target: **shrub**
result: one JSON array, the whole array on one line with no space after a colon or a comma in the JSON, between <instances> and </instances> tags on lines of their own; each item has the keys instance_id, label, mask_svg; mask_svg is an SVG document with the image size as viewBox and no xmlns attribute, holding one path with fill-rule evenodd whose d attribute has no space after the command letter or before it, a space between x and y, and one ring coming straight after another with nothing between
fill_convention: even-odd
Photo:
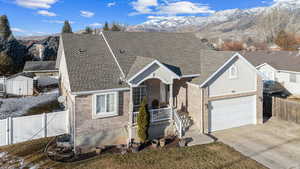
<instances>
[{"instance_id":1,"label":"shrub","mask_svg":"<svg viewBox=\"0 0 300 169\"><path fill-rule=\"evenodd\" d=\"M146 142L148 138L148 132L150 121L150 115L147 109L146 99L144 99L141 104L139 111L139 113L137 117L138 133L137 133L139 138L142 143Z\"/></svg>"},{"instance_id":2,"label":"shrub","mask_svg":"<svg viewBox=\"0 0 300 169\"><path fill-rule=\"evenodd\" d=\"M244 49L243 43L241 42L235 41L231 41L229 42L225 42L222 47L222 50L229 51L240 51Z\"/></svg>"},{"instance_id":3,"label":"shrub","mask_svg":"<svg viewBox=\"0 0 300 169\"><path fill-rule=\"evenodd\" d=\"M275 43L279 46L284 50L296 50L295 46L297 45L297 41L295 36L291 34L284 32L286 31L280 31L275 40Z\"/></svg>"}]
</instances>

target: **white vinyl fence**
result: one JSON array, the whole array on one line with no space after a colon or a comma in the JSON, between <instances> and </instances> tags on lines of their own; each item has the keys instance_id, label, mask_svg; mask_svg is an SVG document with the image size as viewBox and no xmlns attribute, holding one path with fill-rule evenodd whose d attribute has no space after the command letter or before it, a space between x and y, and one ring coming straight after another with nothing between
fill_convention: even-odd
<instances>
[{"instance_id":1,"label":"white vinyl fence","mask_svg":"<svg viewBox=\"0 0 300 169\"><path fill-rule=\"evenodd\" d=\"M68 133L68 111L60 111L62 112L57 112L38 115L20 117L10 118L5 119L0 121L0 146L8 145L22 142L40 138L47 137L55 136Z\"/></svg>"}]
</instances>

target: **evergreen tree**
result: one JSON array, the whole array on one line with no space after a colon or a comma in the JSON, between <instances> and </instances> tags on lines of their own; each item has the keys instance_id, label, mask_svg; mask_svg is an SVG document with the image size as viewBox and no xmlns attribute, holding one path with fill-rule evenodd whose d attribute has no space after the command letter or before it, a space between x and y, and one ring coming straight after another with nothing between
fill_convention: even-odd
<instances>
[{"instance_id":1,"label":"evergreen tree","mask_svg":"<svg viewBox=\"0 0 300 169\"><path fill-rule=\"evenodd\" d=\"M73 33L72 30L71 26L69 22L69 21L66 20L64 23L64 25L62 29L62 33Z\"/></svg>"},{"instance_id":2,"label":"evergreen tree","mask_svg":"<svg viewBox=\"0 0 300 169\"><path fill-rule=\"evenodd\" d=\"M139 138L142 143L146 142L148 138L148 132L150 121L150 115L147 109L146 99L143 99L142 103L141 104L137 118L138 133L137 131L137 133Z\"/></svg>"},{"instance_id":3,"label":"evergreen tree","mask_svg":"<svg viewBox=\"0 0 300 169\"><path fill-rule=\"evenodd\" d=\"M14 64L12 58L7 55L6 52L2 51L4 52L0 52L0 75L6 75L11 73L15 70L13 70L14 68Z\"/></svg>"},{"instance_id":4,"label":"evergreen tree","mask_svg":"<svg viewBox=\"0 0 300 169\"><path fill-rule=\"evenodd\" d=\"M111 31L121 31L121 29L119 25L115 24L114 23L111 29Z\"/></svg>"},{"instance_id":5,"label":"evergreen tree","mask_svg":"<svg viewBox=\"0 0 300 169\"><path fill-rule=\"evenodd\" d=\"M8 19L6 15L2 15L1 17L0 15L0 37L3 37L6 41L12 34L11 30L10 28Z\"/></svg>"},{"instance_id":6,"label":"evergreen tree","mask_svg":"<svg viewBox=\"0 0 300 169\"><path fill-rule=\"evenodd\" d=\"M105 22L105 24L103 28L103 31L109 31L110 30L109 26L107 22Z\"/></svg>"},{"instance_id":7,"label":"evergreen tree","mask_svg":"<svg viewBox=\"0 0 300 169\"><path fill-rule=\"evenodd\" d=\"M92 34L93 32L93 31L90 27L86 27L85 30L84 34Z\"/></svg>"}]
</instances>

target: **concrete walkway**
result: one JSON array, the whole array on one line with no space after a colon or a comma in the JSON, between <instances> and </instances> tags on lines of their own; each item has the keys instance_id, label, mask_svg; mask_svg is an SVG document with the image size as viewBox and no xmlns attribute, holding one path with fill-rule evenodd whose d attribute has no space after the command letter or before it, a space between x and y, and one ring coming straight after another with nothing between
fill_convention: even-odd
<instances>
[{"instance_id":1,"label":"concrete walkway","mask_svg":"<svg viewBox=\"0 0 300 169\"><path fill-rule=\"evenodd\" d=\"M203 134L201 134L199 129L191 127L186 133L185 133L183 138L187 140L188 141L187 145L190 146L205 144L211 143L215 141L213 138Z\"/></svg>"},{"instance_id":2,"label":"concrete walkway","mask_svg":"<svg viewBox=\"0 0 300 169\"><path fill-rule=\"evenodd\" d=\"M300 125L295 124L288 122L273 119L262 125L254 125L231 129L226 130L213 133L214 136L224 143L227 144L243 154L250 157L255 160L269 168L276 169L300 169Z\"/></svg>"}]
</instances>

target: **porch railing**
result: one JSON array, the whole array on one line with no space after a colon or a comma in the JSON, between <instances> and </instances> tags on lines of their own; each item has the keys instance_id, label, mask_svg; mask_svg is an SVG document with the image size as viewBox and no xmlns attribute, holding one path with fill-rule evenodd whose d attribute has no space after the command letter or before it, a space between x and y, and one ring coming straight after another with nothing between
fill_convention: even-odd
<instances>
[{"instance_id":1,"label":"porch railing","mask_svg":"<svg viewBox=\"0 0 300 169\"><path fill-rule=\"evenodd\" d=\"M172 109L170 108L163 108L161 109L153 109L149 110L150 116L150 122L152 123L161 121L170 120L172 119ZM133 121L133 124L136 124L137 122L137 117L139 112L134 112L132 113L133 119L132 117Z\"/></svg>"},{"instance_id":2,"label":"porch railing","mask_svg":"<svg viewBox=\"0 0 300 169\"><path fill-rule=\"evenodd\" d=\"M178 133L178 137L181 138L183 134L183 125L182 120L179 115L177 111L175 109L174 111L174 120L176 129Z\"/></svg>"}]
</instances>

